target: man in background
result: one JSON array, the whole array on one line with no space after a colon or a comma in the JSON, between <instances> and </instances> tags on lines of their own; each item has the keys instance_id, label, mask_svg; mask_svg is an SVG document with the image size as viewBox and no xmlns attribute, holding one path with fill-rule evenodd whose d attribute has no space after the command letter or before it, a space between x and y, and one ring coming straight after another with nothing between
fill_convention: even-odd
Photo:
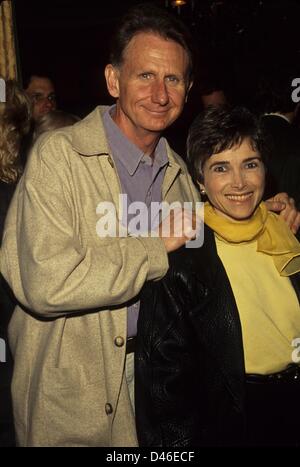
<instances>
[{"instance_id":1,"label":"man in background","mask_svg":"<svg viewBox=\"0 0 300 467\"><path fill-rule=\"evenodd\" d=\"M51 111L56 109L56 97L54 85L50 78L46 76L42 76L35 74L31 74L27 82L24 83L24 88L26 93L32 101L33 108L32 117L35 122L41 117Z\"/></svg>"},{"instance_id":2,"label":"man in background","mask_svg":"<svg viewBox=\"0 0 300 467\"><path fill-rule=\"evenodd\" d=\"M268 136L269 156L267 162L267 170L265 197L266 199L279 192L287 192L295 201L296 206L299 210L300 204L300 133L294 122L296 115L298 104L294 102L291 95L293 89L291 85L293 73L283 73L275 72L270 76L263 77L260 82L258 92L255 101L256 109L257 113L262 115L262 121L265 131Z\"/></svg>"}]
</instances>

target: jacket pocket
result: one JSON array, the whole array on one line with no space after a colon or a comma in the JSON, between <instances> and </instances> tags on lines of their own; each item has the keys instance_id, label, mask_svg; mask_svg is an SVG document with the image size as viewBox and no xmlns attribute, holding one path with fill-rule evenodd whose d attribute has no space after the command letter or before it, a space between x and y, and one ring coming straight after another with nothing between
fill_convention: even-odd
<instances>
[{"instance_id":1,"label":"jacket pocket","mask_svg":"<svg viewBox=\"0 0 300 467\"><path fill-rule=\"evenodd\" d=\"M81 446L103 446L108 445L109 426L105 410L106 390L99 377L99 369L95 366L88 368L81 366L69 368L48 368L43 371L42 378L42 385L40 411L38 418L44 420L44 425L46 445L51 446L66 446L70 447Z\"/></svg>"}]
</instances>

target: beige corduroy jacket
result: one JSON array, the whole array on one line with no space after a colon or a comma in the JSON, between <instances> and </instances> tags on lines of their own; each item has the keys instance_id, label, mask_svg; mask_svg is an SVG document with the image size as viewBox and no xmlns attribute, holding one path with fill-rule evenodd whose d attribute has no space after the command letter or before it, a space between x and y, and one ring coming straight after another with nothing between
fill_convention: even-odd
<instances>
[{"instance_id":1,"label":"beige corduroy jacket","mask_svg":"<svg viewBox=\"0 0 300 467\"><path fill-rule=\"evenodd\" d=\"M87 117L73 126L44 135L36 144L31 153L26 170L17 188L7 217L1 252L1 271L20 303L14 312L9 328L10 342L15 361L12 389L14 413L18 444L24 446L137 446L136 432L124 373L127 309L124 303L137 295L146 280L159 279L166 273L168 266L167 254L161 239L152 237L100 238L96 230L98 219L97 207L100 201L109 201L115 204L119 217L118 200L120 184L105 136L101 115L105 108L98 107ZM169 162L163 182L163 198L168 201L198 201L198 196L182 160L168 148Z\"/></svg>"}]
</instances>

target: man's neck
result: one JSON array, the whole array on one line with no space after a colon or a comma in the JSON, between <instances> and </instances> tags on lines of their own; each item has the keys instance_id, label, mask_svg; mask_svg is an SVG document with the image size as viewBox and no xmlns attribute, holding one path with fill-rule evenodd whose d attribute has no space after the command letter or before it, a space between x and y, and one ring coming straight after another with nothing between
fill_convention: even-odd
<instances>
[{"instance_id":1,"label":"man's neck","mask_svg":"<svg viewBox=\"0 0 300 467\"><path fill-rule=\"evenodd\" d=\"M124 131L122 127L118 125L120 129L130 141L142 151L145 155L149 155L150 157L154 157L155 149L159 141L161 135L157 133L150 133L146 131L142 131L138 134L135 132Z\"/></svg>"},{"instance_id":2,"label":"man's neck","mask_svg":"<svg viewBox=\"0 0 300 467\"><path fill-rule=\"evenodd\" d=\"M155 134L154 136L152 135L145 135L140 138L135 138L135 141L132 137L131 141L138 147L142 150L144 154L150 156L151 158L155 158L154 157L155 150L160 138L160 134Z\"/></svg>"},{"instance_id":3,"label":"man's neck","mask_svg":"<svg viewBox=\"0 0 300 467\"><path fill-rule=\"evenodd\" d=\"M116 112L112 117L114 121L119 128L126 137L145 154L151 157L155 157L154 156L155 149L158 143L162 133L156 132L151 132L142 128L138 129L134 126L126 125L123 123L122 119L118 118L118 113Z\"/></svg>"}]
</instances>

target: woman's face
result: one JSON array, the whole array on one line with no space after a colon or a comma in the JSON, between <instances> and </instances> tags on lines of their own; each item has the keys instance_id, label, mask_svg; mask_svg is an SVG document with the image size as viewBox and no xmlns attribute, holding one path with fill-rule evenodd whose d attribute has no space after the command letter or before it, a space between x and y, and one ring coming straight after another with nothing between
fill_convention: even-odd
<instances>
[{"instance_id":1,"label":"woman's face","mask_svg":"<svg viewBox=\"0 0 300 467\"><path fill-rule=\"evenodd\" d=\"M229 149L213 155L205 162L203 170L204 182L200 184L201 188L205 190L210 202L218 215L226 217L236 221L247 219L252 215L262 198L264 190L265 180L265 169L259 153L253 150L250 141L247 137L242 142L240 146L236 145Z\"/></svg>"}]
</instances>

